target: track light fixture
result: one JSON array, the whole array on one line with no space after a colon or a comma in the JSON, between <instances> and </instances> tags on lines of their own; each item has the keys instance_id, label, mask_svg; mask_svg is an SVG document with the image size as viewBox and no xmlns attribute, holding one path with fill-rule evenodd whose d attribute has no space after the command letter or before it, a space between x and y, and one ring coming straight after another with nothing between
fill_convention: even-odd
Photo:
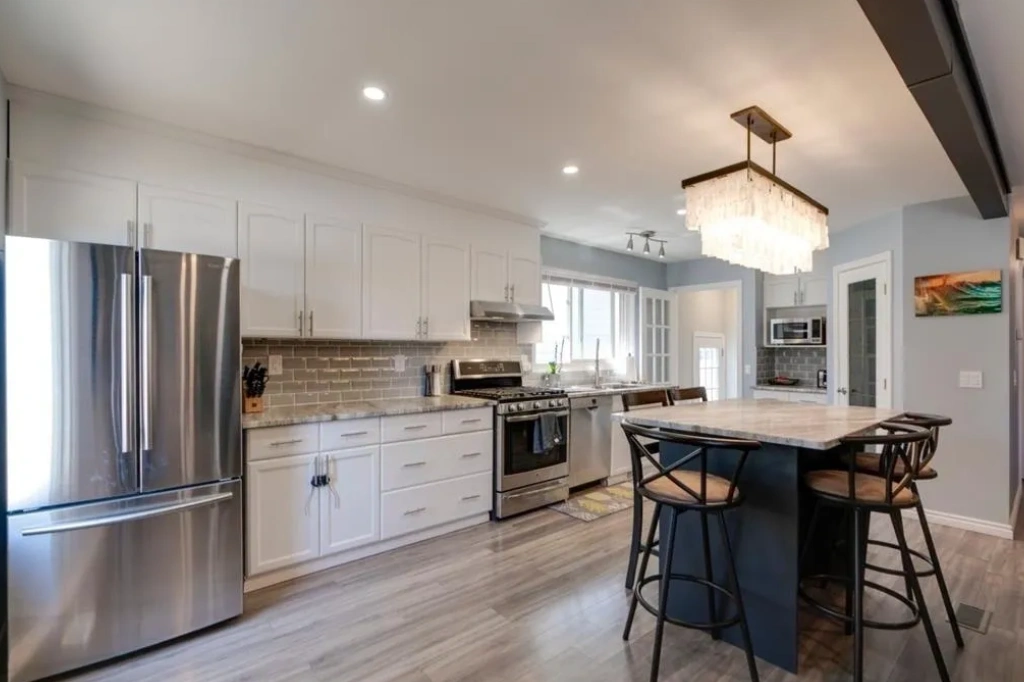
<instances>
[{"instance_id":1,"label":"track light fixture","mask_svg":"<svg viewBox=\"0 0 1024 682\"><path fill-rule=\"evenodd\" d=\"M633 236L638 237L644 240L643 254L648 255L652 254L650 245L652 241L660 245L658 257L664 260L665 256L665 244L668 240L659 239L655 238L656 232L651 230L646 230L639 232L627 232L628 238L626 250L632 252L634 248Z\"/></svg>"},{"instance_id":2,"label":"track light fixture","mask_svg":"<svg viewBox=\"0 0 1024 682\"><path fill-rule=\"evenodd\" d=\"M633 236L634 235L630 234L629 239L627 243L626 250L632 252L634 249L633 240Z\"/></svg>"}]
</instances>

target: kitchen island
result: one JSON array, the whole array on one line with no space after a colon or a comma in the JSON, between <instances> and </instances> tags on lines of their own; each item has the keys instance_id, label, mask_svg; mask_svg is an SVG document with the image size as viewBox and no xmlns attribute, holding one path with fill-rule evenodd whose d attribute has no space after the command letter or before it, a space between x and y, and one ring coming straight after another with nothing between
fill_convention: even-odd
<instances>
[{"instance_id":1,"label":"kitchen island","mask_svg":"<svg viewBox=\"0 0 1024 682\"><path fill-rule=\"evenodd\" d=\"M761 441L762 447L750 454L737 485L744 495L744 505L726 515L756 656L796 674L799 656L798 556L811 509L800 484L801 475L810 470L832 466L845 450L840 439L861 432L901 413L895 410L758 400L730 400L705 403L691 403L616 414L614 418L642 426ZM685 513L678 520L672 572L704 575L699 516ZM695 622L710 621L704 589L678 582L672 584L668 607L670 616ZM711 450L708 459L708 472L728 477L733 473L738 455L733 452ZM725 559L715 523L711 525L711 541L716 582L725 583ZM692 449L665 443L659 456L667 466L687 455ZM738 627L722 631L722 639L742 647ZM661 546L665 546L669 512L663 512ZM732 605L718 601L719 615L734 613ZM827 554L828 547L822 547L818 555Z\"/></svg>"}]
</instances>

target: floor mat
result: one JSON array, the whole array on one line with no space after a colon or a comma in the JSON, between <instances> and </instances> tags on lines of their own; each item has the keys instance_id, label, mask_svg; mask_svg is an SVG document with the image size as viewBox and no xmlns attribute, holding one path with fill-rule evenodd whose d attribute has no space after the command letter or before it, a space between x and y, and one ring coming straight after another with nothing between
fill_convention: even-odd
<instances>
[{"instance_id":1,"label":"floor mat","mask_svg":"<svg viewBox=\"0 0 1024 682\"><path fill-rule=\"evenodd\" d=\"M631 481L627 481L610 486L588 489L573 495L569 500L552 505L551 509L586 522L592 521L617 512L632 508L633 502L633 485Z\"/></svg>"}]
</instances>

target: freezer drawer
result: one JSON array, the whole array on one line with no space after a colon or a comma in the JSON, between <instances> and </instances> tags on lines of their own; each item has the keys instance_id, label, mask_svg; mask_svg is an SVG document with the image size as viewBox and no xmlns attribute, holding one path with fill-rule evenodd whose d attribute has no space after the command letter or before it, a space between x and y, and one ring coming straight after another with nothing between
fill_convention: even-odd
<instances>
[{"instance_id":1,"label":"freezer drawer","mask_svg":"<svg viewBox=\"0 0 1024 682\"><path fill-rule=\"evenodd\" d=\"M9 674L12 682L33 680L137 650L241 614L242 606L242 481L234 481L47 511L8 516L9 568Z\"/></svg>"}]
</instances>

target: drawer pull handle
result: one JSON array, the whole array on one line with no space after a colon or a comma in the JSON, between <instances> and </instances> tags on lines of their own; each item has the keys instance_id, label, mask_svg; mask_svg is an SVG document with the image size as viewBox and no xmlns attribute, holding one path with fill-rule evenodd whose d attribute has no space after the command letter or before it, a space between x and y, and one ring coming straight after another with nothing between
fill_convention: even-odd
<instances>
[{"instance_id":1,"label":"drawer pull handle","mask_svg":"<svg viewBox=\"0 0 1024 682\"><path fill-rule=\"evenodd\" d=\"M471 453L467 453L462 455L461 457L465 459L466 458L472 458L478 456L479 456L483 453L480 452L475 452Z\"/></svg>"},{"instance_id":2,"label":"drawer pull handle","mask_svg":"<svg viewBox=\"0 0 1024 682\"><path fill-rule=\"evenodd\" d=\"M428 424L418 424L420 425L415 425L405 426L404 429L407 430L418 430L427 428Z\"/></svg>"},{"instance_id":3,"label":"drawer pull handle","mask_svg":"<svg viewBox=\"0 0 1024 682\"><path fill-rule=\"evenodd\" d=\"M464 496L461 498L463 501L467 501L477 499L481 497L481 495L479 494L473 494L475 495Z\"/></svg>"},{"instance_id":4,"label":"drawer pull handle","mask_svg":"<svg viewBox=\"0 0 1024 682\"><path fill-rule=\"evenodd\" d=\"M339 437L348 437L363 436L368 434L368 431L360 431L356 432L343 433Z\"/></svg>"},{"instance_id":5,"label":"drawer pull handle","mask_svg":"<svg viewBox=\"0 0 1024 682\"><path fill-rule=\"evenodd\" d=\"M426 461L417 461L419 462L414 462L403 464L403 468L408 468L424 466L426 465Z\"/></svg>"},{"instance_id":6,"label":"drawer pull handle","mask_svg":"<svg viewBox=\"0 0 1024 682\"><path fill-rule=\"evenodd\" d=\"M461 423L464 424L478 423L482 421L482 418L473 418L471 419L463 419Z\"/></svg>"},{"instance_id":7,"label":"drawer pull handle","mask_svg":"<svg viewBox=\"0 0 1024 682\"><path fill-rule=\"evenodd\" d=\"M277 441L269 443L272 447L276 447L288 445L292 445L302 443L304 439L294 439L282 441Z\"/></svg>"},{"instance_id":8,"label":"drawer pull handle","mask_svg":"<svg viewBox=\"0 0 1024 682\"><path fill-rule=\"evenodd\" d=\"M420 507L404 512L404 516L409 516L424 512L428 508L424 507Z\"/></svg>"}]
</instances>

